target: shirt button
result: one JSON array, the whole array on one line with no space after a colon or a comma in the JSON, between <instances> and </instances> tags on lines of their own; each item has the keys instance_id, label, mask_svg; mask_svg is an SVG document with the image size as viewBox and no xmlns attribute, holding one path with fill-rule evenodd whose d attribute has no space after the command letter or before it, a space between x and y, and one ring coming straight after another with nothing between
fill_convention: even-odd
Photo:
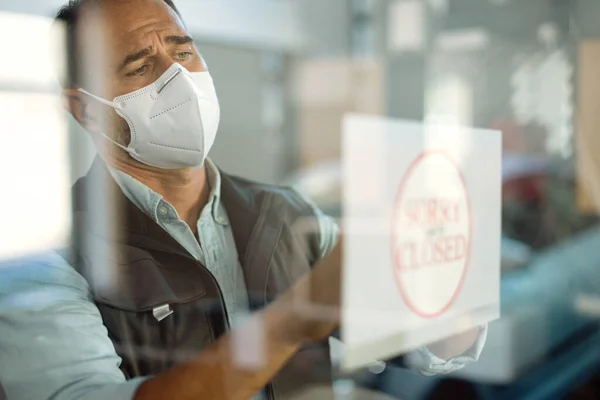
<instances>
[{"instance_id":1,"label":"shirt button","mask_svg":"<svg viewBox=\"0 0 600 400\"><path fill-rule=\"evenodd\" d=\"M217 219L216 219L218 223L223 224L226 222L224 218L222 217L217 217Z\"/></svg>"},{"instance_id":2,"label":"shirt button","mask_svg":"<svg viewBox=\"0 0 600 400\"><path fill-rule=\"evenodd\" d=\"M168 210L167 207L163 206L160 206L159 208L159 212L162 216L166 216L168 214Z\"/></svg>"}]
</instances>

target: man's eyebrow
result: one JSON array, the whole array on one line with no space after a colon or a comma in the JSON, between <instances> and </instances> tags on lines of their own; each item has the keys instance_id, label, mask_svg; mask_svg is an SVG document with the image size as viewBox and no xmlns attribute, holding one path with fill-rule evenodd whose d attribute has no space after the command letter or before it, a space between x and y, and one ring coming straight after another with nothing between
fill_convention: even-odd
<instances>
[{"instance_id":1,"label":"man's eyebrow","mask_svg":"<svg viewBox=\"0 0 600 400\"><path fill-rule=\"evenodd\" d=\"M169 35L171 36L167 36L164 40L166 43L178 45L182 45L187 44L193 42L193 38L189 36L185 36Z\"/></svg>"},{"instance_id":2,"label":"man's eyebrow","mask_svg":"<svg viewBox=\"0 0 600 400\"><path fill-rule=\"evenodd\" d=\"M119 66L118 70L120 71L124 68L129 64L139 60L152 54L153 50L152 46L146 48L126 56Z\"/></svg>"}]
</instances>

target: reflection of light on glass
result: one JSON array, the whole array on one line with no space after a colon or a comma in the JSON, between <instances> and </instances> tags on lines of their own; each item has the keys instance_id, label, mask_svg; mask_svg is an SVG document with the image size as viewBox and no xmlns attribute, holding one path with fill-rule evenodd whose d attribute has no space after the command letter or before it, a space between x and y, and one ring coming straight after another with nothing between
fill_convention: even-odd
<instances>
[{"instance_id":1,"label":"reflection of light on glass","mask_svg":"<svg viewBox=\"0 0 600 400\"><path fill-rule=\"evenodd\" d=\"M52 20L47 18L4 12L0 12L0 41L3 54L12 56L3 58L0 64L0 87L23 85L29 88L46 89L54 87L57 82L56 71L63 70L64 64L62 56L62 41L53 39L60 39L59 36L51 35L52 31ZM29 51L24 49L24 43L35 44L35 63L29 59L17 56ZM18 32L18 40L14 39L15 32Z\"/></svg>"},{"instance_id":2,"label":"reflection of light on glass","mask_svg":"<svg viewBox=\"0 0 600 400\"><path fill-rule=\"evenodd\" d=\"M449 0L429 0L429 4L432 10L436 13L442 15L444 15L448 13L449 5Z\"/></svg>"},{"instance_id":3,"label":"reflection of light on glass","mask_svg":"<svg viewBox=\"0 0 600 400\"><path fill-rule=\"evenodd\" d=\"M0 172L3 191L0 200L0 208L3 214L0 226L0 258L7 258L37 251L66 245L70 226L70 201L66 122L60 109L60 100L56 95L7 92L0 92Z\"/></svg>"},{"instance_id":4,"label":"reflection of light on glass","mask_svg":"<svg viewBox=\"0 0 600 400\"><path fill-rule=\"evenodd\" d=\"M390 4L388 11L388 46L391 51L419 51L423 49L425 38L425 5L420 1L396 1Z\"/></svg>"},{"instance_id":5,"label":"reflection of light on glass","mask_svg":"<svg viewBox=\"0 0 600 400\"><path fill-rule=\"evenodd\" d=\"M345 187L345 196L355 199L357 204L374 207L379 210L384 206L385 178L383 171L385 171L384 163L386 144L384 134L387 128L384 120L378 119L353 119L351 114L344 118L342 143L343 151L342 161L343 169L347 175L357 182L361 182L361 185L354 185Z\"/></svg>"},{"instance_id":6,"label":"reflection of light on glass","mask_svg":"<svg viewBox=\"0 0 600 400\"><path fill-rule=\"evenodd\" d=\"M550 22L539 25L537 35L538 33L538 40L548 47L554 46L557 42L560 34L556 25Z\"/></svg>"},{"instance_id":7,"label":"reflection of light on glass","mask_svg":"<svg viewBox=\"0 0 600 400\"><path fill-rule=\"evenodd\" d=\"M426 97L426 111L428 119L442 119L446 122L460 125L469 126L473 124L473 98L472 87L466 80L459 76L452 74L448 74L432 81L427 90Z\"/></svg>"},{"instance_id":8,"label":"reflection of light on glass","mask_svg":"<svg viewBox=\"0 0 600 400\"><path fill-rule=\"evenodd\" d=\"M334 390L336 398L343 400L349 399L353 397L352 394L355 389L355 384L352 380L348 379L339 379L334 382Z\"/></svg>"},{"instance_id":9,"label":"reflection of light on glass","mask_svg":"<svg viewBox=\"0 0 600 400\"><path fill-rule=\"evenodd\" d=\"M262 324L257 319L246 319L245 324L244 336L240 334L241 332L237 330L233 330L233 335L232 350L234 355L234 359L236 363L240 368L250 370L257 370L262 368L264 364L266 347L264 328Z\"/></svg>"},{"instance_id":10,"label":"reflection of light on glass","mask_svg":"<svg viewBox=\"0 0 600 400\"><path fill-rule=\"evenodd\" d=\"M592 295L580 293L575 298L575 308L577 312L581 315L589 316L597 318L600 314L600 297Z\"/></svg>"},{"instance_id":11,"label":"reflection of light on glass","mask_svg":"<svg viewBox=\"0 0 600 400\"><path fill-rule=\"evenodd\" d=\"M571 124L574 112L572 101L573 88L571 83L574 71L565 51L559 50L546 54L534 54L523 62L515 69L511 81L513 92L511 103L514 113L517 117L519 122L541 124L548 132L548 138L540 145L552 153L557 153L567 157L572 153L572 129Z\"/></svg>"},{"instance_id":12,"label":"reflection of light on glass","mask_svg":"<svg viewBox=\"0 0 600 400\"><path fill-rule=\"evenodd\" d=\"M0 204L3 216L0 226L0 258L10 258L46 249L66 246L70 227L69 159L67 152L67 128L59 97L51 92L57 85L57 67L63 67L65 63L55 62L63 59L64 52L61 31L53 31L52 19L4 12L0 12L0 47L5 54L17 55L23 53L23 43L35 43L36 63L18 56L5 57L0 65L0 150L0 179L3 189ZM15 40L14 32L19 32L19 40Z\"/></svg>"},{"instance_id":13,"label":"reflection of light on glass","mask_svg":"<svg viewBox=\"0 0 600 400\"><path fill-rule=\"evenodd\" d=\"M427 119L425 142L429 147L446 147L457 148L457 152L464 158L468 156L471 146L470 131L462 129L473 124L473 95L471 85L463 77L453 74L446 74L432 81L427 89L426 98L426 111ZM462 133L448 137L447 133L458 133Z\"/></svg>"},{"instance_id":14,"label":"reflection of light on glass","mask_svg":"<svg viewBox=\"0 0 600 400\"><path fill-rule=\"evenodd\" d=\"M484 49L489 44L490 38L488 32L482 29L466 29L464 30L446 32L439 35L436 41L436 45L440 50L451 51L472 51Z\"/></svg>"}]
</instances>

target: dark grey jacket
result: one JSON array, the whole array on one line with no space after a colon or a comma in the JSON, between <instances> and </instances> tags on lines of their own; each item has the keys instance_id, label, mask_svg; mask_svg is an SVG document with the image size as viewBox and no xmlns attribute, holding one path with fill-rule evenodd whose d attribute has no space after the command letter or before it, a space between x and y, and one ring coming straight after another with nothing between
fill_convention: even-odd
<instances>
[{"instance_id":1,"label":"dark grey jacket","mask_svg":"<svg viewBox=\"0 0 600 400\"><path fill-rule=\"evenodd\" d=\"M121 368L128 378L157 374L179 363L190 359L228 330L227 313L220 288L212 274L165 231L124 196L101 161L97 160L86 177L77 181L73 188L74 220L74 247L69 259L89 283L110 337L123 361ZM292 190L259 184L222 173L222 200L229 216L253 311L259 310L285 291L300 277L309 272L320 256L318 225L311 206ZM281 399L298 390L313 384L331 383L331 369L328 344L324 343L299 352L266 389L271 398ZM153 314L153 309L166 304L173 310L173 314L159 322ZM98 201L99 196L114 199L105 207L106 201Z\"/></svg>"}]
</instances>

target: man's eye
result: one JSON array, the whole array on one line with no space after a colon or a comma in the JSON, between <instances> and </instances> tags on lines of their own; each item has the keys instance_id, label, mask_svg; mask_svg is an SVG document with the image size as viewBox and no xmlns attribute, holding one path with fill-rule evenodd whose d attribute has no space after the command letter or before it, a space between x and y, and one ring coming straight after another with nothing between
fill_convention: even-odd
<instances>
[{"instance_id":1,"label":"man's eye","mask_svg":"<svg viewBox=\"0 0 600 400\"><path fill-rule=\"evenodd\" d=\"M129 76L136 76L143 75L146 71L148 66L144 65L139 68L127 74Z\"/></svg>"},{"instance_id":2,"label":"man's eye","mask_svg":"<svg viewBox=\"0 0 600 400\"><path fill-rule=\"evenodd\" d=\"M188 59L193 56L193 53L189 52L181 52L176 54L176 57L181 60L185 60Z\"/></svg>"}]
</instances>

